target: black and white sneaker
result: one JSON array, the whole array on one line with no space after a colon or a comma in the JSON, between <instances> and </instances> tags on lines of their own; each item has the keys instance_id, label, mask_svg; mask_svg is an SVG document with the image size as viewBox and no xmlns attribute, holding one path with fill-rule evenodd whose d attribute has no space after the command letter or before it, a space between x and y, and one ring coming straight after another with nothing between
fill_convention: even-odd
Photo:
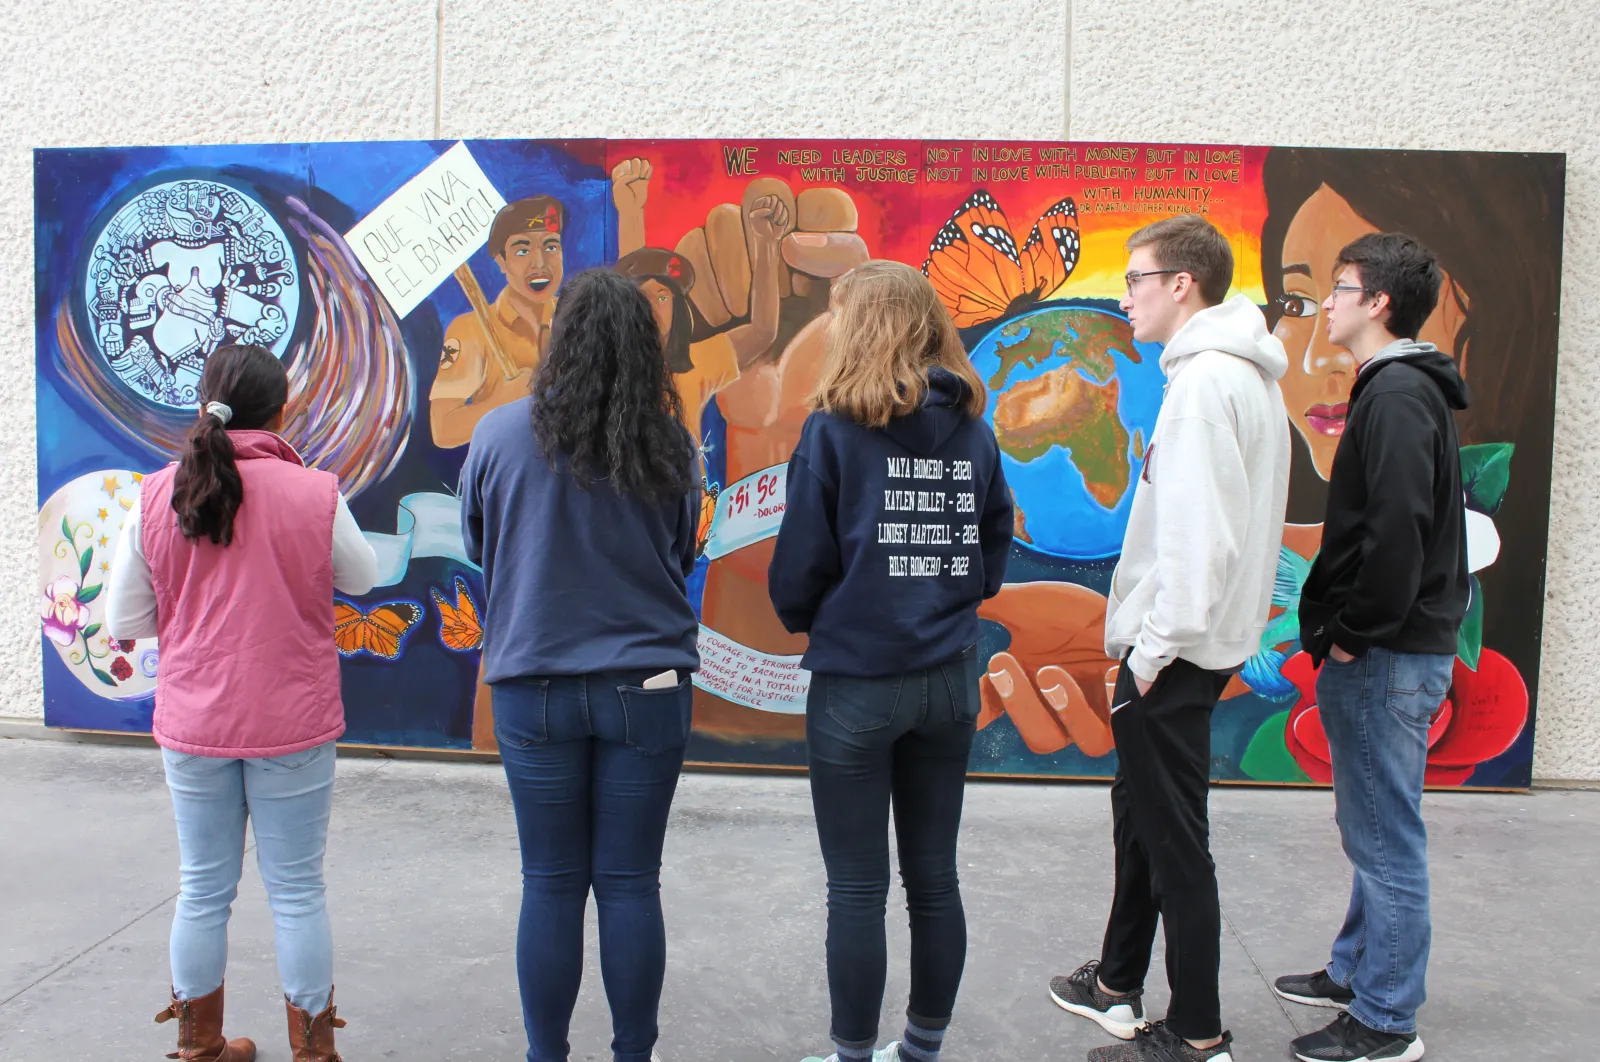
<instances>
[{"instance_id":1,"label":"black and white sneaker","mask_svg":"<svg viewBox=\"0 0 1600 1062\"><path fill-rule=\"evenodd\" d=\"M1090 960L1071 974L1052 978L1050 985L1051 996L1056 1004L1071 1013L1091 1019L1112 1035L1124 1040L1132 1039L1136 1031L1146 1026L1142 1004L1142 988L1123 995L1111 995L1101 990L1098 979L1099 960Z\"/></svg>"},{"instance_id":2,"label":"black and white sneaker","mask_svg":"<svg viewBox=\"0 0 1600 1062\"><path fill-rule=\"evenodd\" d=\"M1168 1029L1163 1020L1137 1030L1131 1042L1095 1048L1088 1053L1088 1062L1233 1062L1231 1033L1224 1032L1220 1043L1208 1048L1196 1048Z\"/></svg>"},{"instance_id":3,"label":"black and white sneaker","mask_svg":"<svg viewBox=\"0 0 1600 1062\"><path fill-rule=\"evenodd\" d=\"M1274 992L1283 999L1305 1005L1345 1010L1354 999L1354 993L1350 988L1340 985L1330 977L1324 969L1308 975L1290 975L1278 978L1274 983Z\"/></svg>"},{"instance_id":4,"label":"black and white sneaker","mask_svg":"<svg viewBox=\"0 0 1600 1062\"><path fill-rule=\"evenodd\" d=\"M1347 1013L1343 1013L1326 1028L1291 1041L1291 1050L1300 1062L1416 1062L1424 1056L1424 1044L1415 1033L1407 1034L1386 1033L1372 1029Z\"/></svg>"}]
</instances>

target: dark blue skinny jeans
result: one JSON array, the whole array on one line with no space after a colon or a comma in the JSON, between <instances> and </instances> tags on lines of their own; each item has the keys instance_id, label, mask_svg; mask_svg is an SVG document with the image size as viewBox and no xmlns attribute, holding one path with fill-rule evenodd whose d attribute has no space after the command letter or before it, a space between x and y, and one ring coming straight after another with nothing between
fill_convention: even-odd
<instances>
[{"instance_id":1,"label":"dark blue skinny jeans","mask_svg":"<svg viewBox=\"0 0 1600 1062\"><path fill-rule=\"evenodd\" d=\"M615 1062L648 1062L658 1035L658 1013L666 960L665 930L660 897L660 868L666 827L690 729L692 692L688 676L675 687L645 691L640 685L652 671L625 670L576 676L549 676L498 683L493 686L495 729L515 811L522 857L523 889L517 940L517 965L530 1062L567 1062L568 1030L582 975L585 906L591 887L597 903L602 977L613 1020Z\"/></svg>"}]
</instances>

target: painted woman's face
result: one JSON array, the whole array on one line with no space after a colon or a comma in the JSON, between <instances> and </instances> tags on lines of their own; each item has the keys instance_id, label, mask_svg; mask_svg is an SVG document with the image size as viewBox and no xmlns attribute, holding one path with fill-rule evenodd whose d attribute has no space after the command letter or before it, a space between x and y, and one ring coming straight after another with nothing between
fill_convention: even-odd
<instances>
[{"instance_id":1,"label":"painted woman's face","mask_svg":"<svg viewBox=\"0 0 1600 1062\"><path fill-rule=\"evenodd\" d=\"M1283 295L1280 303L1281 317L1274 331L1289 355L1289 368L1280 385L1291 421L1306 441L1319 476L1327 480L1345 426L1349 399L1358 368L1351 353L1331 343L1321 308L1334 282L1335 261L1340 250L1358 237L1378 230L1354 211L1345 199L1325 184L1300 207L1286 233L1281 255ZM1450 279L1446 275L1439 306L1416 337L1451 353L1463 318L1450 293Z\"/></svg>"},{"instance_id":2,"label":"painted woman's face","mask_svg":"<svg viewBox=\"0 0 1600 1062\"><path fill-rule=\"evenodd\" d=\"M665 285L653 279L647 279L638 285L649 301L651 306L652 312L663 340L670 336L673 313L673 292Z\"/></svg>"}]
</instances>

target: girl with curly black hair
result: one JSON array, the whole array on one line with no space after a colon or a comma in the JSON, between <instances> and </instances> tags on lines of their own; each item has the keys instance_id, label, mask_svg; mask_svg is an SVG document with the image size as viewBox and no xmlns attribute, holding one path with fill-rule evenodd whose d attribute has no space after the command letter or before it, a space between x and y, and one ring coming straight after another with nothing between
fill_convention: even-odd
<instances>
[{"instance_id":1,"label":"girl with curly black hair","mask_svg":"<svg viewBox=\"0 0 1600 1062\"><path fill-rule=\"evenodd\" d=\"M521 841L524 883L517 946L518 973L531 1059L566 1059L568 1029L582 974L584 909L591 887L596 897L605 985L613 1016L615 1059L640 1062L651 1059L665 967L665 932L659 894L661 856L668 815L689 734L698 624L685 588L696 559L698 501L693 472L696 455L649 303L630 279L596 268L571 279L553 317L551 343L528 398L490 412L478 423L462 473L462 522L468 556L482 566L486 591L484 669Z\"/></svg>"}]
</instances>

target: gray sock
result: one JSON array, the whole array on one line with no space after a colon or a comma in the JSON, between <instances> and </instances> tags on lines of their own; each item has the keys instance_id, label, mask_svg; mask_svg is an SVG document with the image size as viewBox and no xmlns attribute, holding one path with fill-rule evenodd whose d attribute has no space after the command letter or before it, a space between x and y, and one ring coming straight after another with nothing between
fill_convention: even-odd
<instances>
[{"instance_id":1,"label":"gray sock","mask_svg":"<svg viewBox=\"0 0 1600 1062\"><path fill-rule=\"evenodd\" d=\"M938 1062L946 1028L929 1029L908 1018L900 1050L901 1057L912 1062Z\"/></svg>"}]
</instances>

